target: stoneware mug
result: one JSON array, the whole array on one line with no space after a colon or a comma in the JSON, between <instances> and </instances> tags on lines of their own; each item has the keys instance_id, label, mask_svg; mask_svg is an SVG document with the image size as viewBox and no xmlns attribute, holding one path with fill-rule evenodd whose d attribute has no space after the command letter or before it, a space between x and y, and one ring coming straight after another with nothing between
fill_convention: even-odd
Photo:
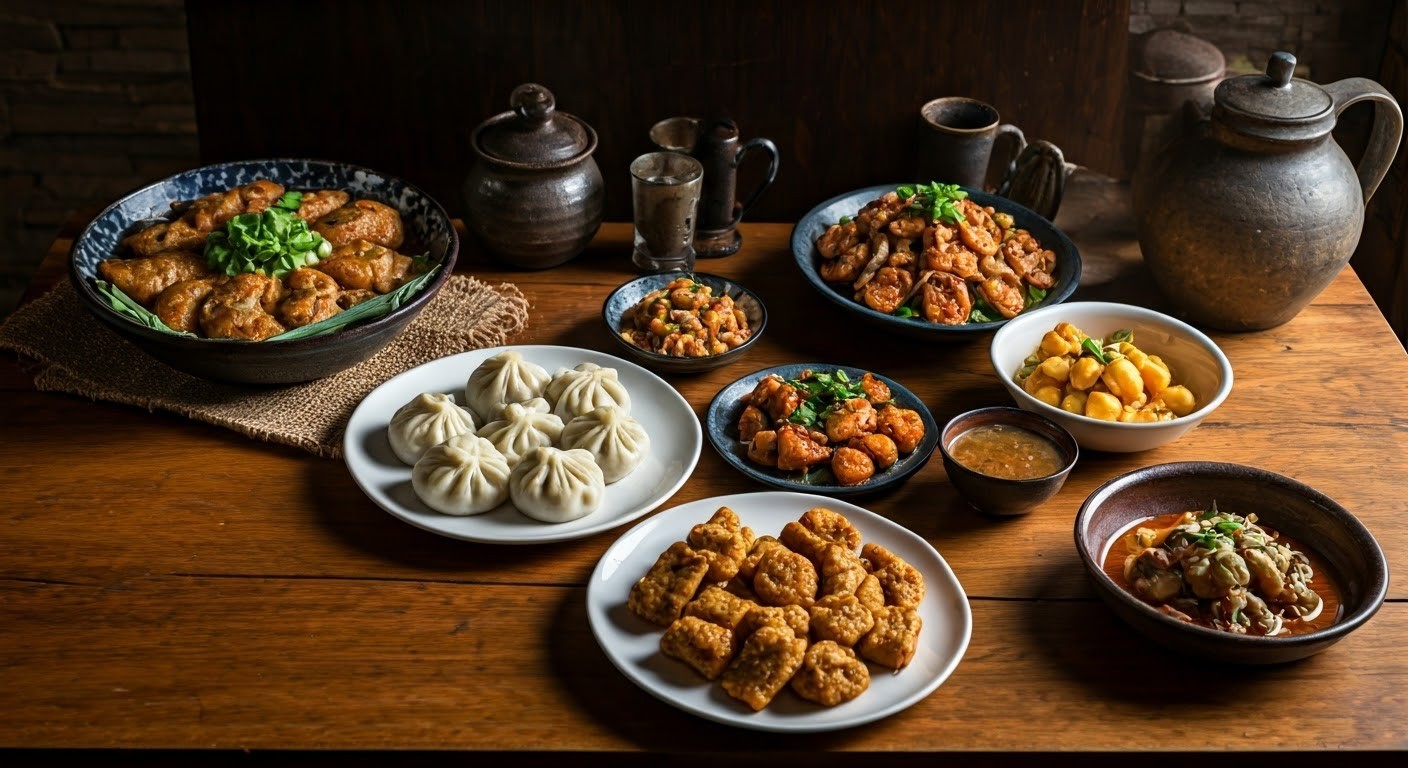
<instances>
[{"instance_id":1,"label":"stoneware mug","mask_svg":"<svg viewBox=\"0 0 1408 768\"><path fill-rule=\"evenodd\" d=\"M1026 146L1025 135L1016 125L1001 122L999 112L992 106L974 98L954 96L934 99L924 104L920 112L920 130L918 146L918 183L934 182L956 184L991 192L1008 177L1015 159ZM995 144L999 136L1009 136L1010 155L1003 162L994 184L987 184Z\"/></svg>"}]
</instances>

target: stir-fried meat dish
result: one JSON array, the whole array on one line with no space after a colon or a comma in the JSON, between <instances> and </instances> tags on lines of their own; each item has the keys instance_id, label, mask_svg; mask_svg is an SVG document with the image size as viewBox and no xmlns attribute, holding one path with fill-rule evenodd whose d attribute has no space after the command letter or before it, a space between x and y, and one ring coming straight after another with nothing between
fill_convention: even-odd
<instances>
[{"instance_id":1,"label":"stir-fried meat dish","mask_svg":"<svg viewBox=\"0 0 1408 768\"><path fill-rule=\"evenodd\" d=\"M926 434L923 419L917 411L895 404L888 384L867 371L859 381L852 381L840 370L833 373L806 372L792 381L774 373L763 378L743 400L744 406L737 423L740 441L747 445L746 455L751 462L787 472L805 473L819 466L828 466L837 483L847 486L860 485L896 463L899 457L913 452Z\"/></svg>"},{"instance_id":2,"label":"stir-fried meat dish","mask_svg":"<svg viewBox=\"0 0 1408 768\"><path fill-rule=\"evenodd\" d=\"M123 239L122 244L132 257L107 259L98 265L98 275L157 316L171 329L213 338L260 340L328 318L371 298L394 291L419 274L413 259L396 251L406 241L401 216L395 208L372 200L353 200L347 191L327 189L290 194L283 186L265 179L191 201L173 203L176 218L146 228ZM219 267L209 248L211 233L221 233L239 217L253 219L286 205L279 212L303 230L308 242L325 242L325 258L310 257L298 268L239 272Z\"/></svg>"},{"instance_id":3,"label":"stir-fried meat dish","mask_svg":"<svg viewBox=\"0 0 1408 768\"><path fill-rule=\"evenodd\" d=\"M889 315L921 318L933 323L952 325L1012 318L1045 297L1045 291L1055 286L1056 255L1025 230L1017 228L1011 215L977 204L951 184L900 188L868 203L855 214L830 227L816 240L821 278L871 309Z\"/></svg>"}]
</instances>

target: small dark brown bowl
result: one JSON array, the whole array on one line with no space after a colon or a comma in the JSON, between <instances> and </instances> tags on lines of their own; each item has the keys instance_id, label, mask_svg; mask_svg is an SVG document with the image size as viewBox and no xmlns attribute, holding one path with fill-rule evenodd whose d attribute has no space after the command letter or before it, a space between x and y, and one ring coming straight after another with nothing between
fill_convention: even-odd
<instances>
[{"instance_id":1,"label":"small dark brown bowl","mask_svg":"<svg viewBox=\"0 0 1408 768\"><path fill-rule=\"evenodd\" d=\"M1148 639L1168 649L1217 662L1252 665L1280 664L1297 660L1325 650L1365 623L1379 608L1385 598L1389 579L1387 563L1379 544L1353 514L1327 496L1300 482L1263 469L1238 464L1211 462L1180 462L1152 465L1117 476L1093 491L1079 510L1074 527L1075 545L1096 591L1121 619ZM1254 511L1260 523L1301 543L1327 562L1341 598L1341 615L1333 625L1307 634L1272 637L1244 635L1203 627L1170 617L1121 588L1101 567L1106 554L1117 536L1135 522L1149 517L1206 508L1213 499L1222 510L1246 514Z\"/></svg>"},{"instance_id":2,"label":"small dark brown bowl","mask_svg":"<svg viewBox=\"0 0 1408 768\"><path fill-rule=\"evenodd\" d=\"M603 304L602 317L613 339L628 356L648 368L661 373L698 373L720 367L736 360L746 354L762 335L767 323L767 312L761 300L754 292L727 278L704 273L675 271L650 274L630 280L613 290ZM646 350L632 344L621 336L625 315L649 294L663 288L680 277L688 277L710 288L714 296L728 296L733 299L736 307L743 311L752 332L751 336L741 345L720 354L701 357L675 357Z\"/></svg>"},{"instance_id":3,"label":"small dark brown bowl","mask_svg":"<svg viewBox=\"0 0 1408 768\"><path fill-rule=\"evenodd\" d=\"M177 370L204 379L234 384L279 385L306 382L334 374L368 359L394 339L426 307L449 278L458 254L459 238L447 213L433 198L405 181L352 164L312 159L281 158L229 162L182 172L133 192L110 205L85 227L73 244L68 273L81 301L95 317L143 352ZM388 314L326 335L288 341L250 341L182 336L150 328L115 311L95 287L99 261L124 254L120 243L125 234L170 216L172 201L190 200L257 180L266 178L292 189L345 189L356 197L382 201L400 211L408 243L417 248L406 255L424 254L441 269L421 290Z\"/></svg>"},{"instance_id":4,"label":"small dark brown bowl","mask_svg":"<svg viewBox=\"0 0 1408 768\"><path fill-rule=\"evenodd\" d=\"M945 469L953 486L970 505L982 512L997 516L1011 516L1025 514L1052 497L1060 490L1079 457L1079 450L1075 439L1061 426L1039 414L1018 408L998 406L977 409L954 416L944 427L939 443ZM1026 429L1050 440L1060 451L1064 460L1062 468L1056 473L1038 478L1018 480L1001 478L979 473L958 462L950 452L950 447L958 436L974 428L995 424L1005 424Z\"/></svg>"}]
</instances>

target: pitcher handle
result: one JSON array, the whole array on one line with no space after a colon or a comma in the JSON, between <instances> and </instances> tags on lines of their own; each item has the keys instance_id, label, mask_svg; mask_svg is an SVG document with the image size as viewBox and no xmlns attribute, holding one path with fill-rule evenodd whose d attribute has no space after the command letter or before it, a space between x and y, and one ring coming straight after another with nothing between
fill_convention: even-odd
<instances>
[{"instance_id":1,"label":"pitcher handle","mask_svg":"<svg viewBox=\"0 0 1408 768\"><path fill-rule=\"evenodd\" d=\"M996 189L1002 189L1008 185L1016 168L1018 158L1027 147L1027 141L1022 130L1014 124L1003 123L998 126L994 135L993 143L994 147L1002 143L1003 136L1010 136L1011 140L1006 142L1009 154L1000 167ZM984 187L986 187L986 178L991 178L990 170L992 165L998 158L995 152L989 159L989 170L985 171L985 180Z\"/></svg>"},{"instance_id":2,"label":"pitcher handle","mask_svg":"<svg viewBox=\"0 0 1408 768\"><path fill-rule=\"evenodd\" d=\"M1370 100L1377 102L1374 123L1369 140L1356 170L1363 194L1363 201L1367 204L1389 169L1398 150L1403 131L1403 116L1400 106L1387 89L1375 81L1365 78L1349 78L1324 86L1334 101L1334 110L1337 118L1348 107L1361 101Z\"/></svg>"},{"instance_id":3,"label":"pitcher handle","mask_svg":"<svg viewBox=\"0 0 1408 768\"><path fill-rule=\"evenodd\" d=\"M779 152L775 144L767 138L757 137L742 144L734 158L733 165L735 169L740 166L745 155L754 148L762 148L770 157L769 167L763 179L747 198L738 210L734 217L730 227L735 226L740 222L743 216L759 197L765 191L772 185L775 180L778 170L780 158Z\"/></svg>"}]
</instances>

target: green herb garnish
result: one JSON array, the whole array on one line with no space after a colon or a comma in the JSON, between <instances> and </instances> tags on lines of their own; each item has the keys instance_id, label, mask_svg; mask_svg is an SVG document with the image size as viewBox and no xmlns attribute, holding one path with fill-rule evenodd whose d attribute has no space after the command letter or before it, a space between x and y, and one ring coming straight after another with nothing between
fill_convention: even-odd
<instances>
[{"instance_id":1,"label":"green herb garnish","mask_svg":"<svg viewBox=\"0 0 1408 768\"><path fill-rule=\"evenodd\" d=\"M204 254L211 269L230 276L253 272L278 279L299 268L312 265L331 254L332 245L296 215L303 194L290 191L281 196L275 204L261 213L240 214L229 220L223 229L218 229L207 236Z\"/></svg>"},{"instance_id":2,"label":"green herb garnish","mask_svg":"<svg viewBox=\"0 0 1408 768\"><path fill-rule=\"evenodd\" d=\"M896 192L902 198L910 201L910 215L926 216L932 221L953 224L967 220L956 204L967 197L967 192L955 184L942 184L931 181L928 185L922 184L916 186L904 185L897 187Z\"/></svg>"},{"instance_id":3,"label":"green herb garnish","mask_svg":"<svg viewBox=\"0 0 1408 768\"><path fill-rule=\"evenodd\" d=\"M174 330L168 326L155 314L150 311L112 284L102 280L94 280L95 289L107 300L109 305L120 314L149 328L174 335L192 337L196 335L187 332Z\"/></svg>"},{"instance_id":4,"label":"green herb garnish","mask_svg":"<svg viewBox=\"0 0 1408 768\"><path fill-rule=\"evenodd\" d=\"M908 318L917 316L919 313L911 307L907 305L901 305L893 314L896 316L902 318Z\"/></svg>"},{"instance_id":5,"label":"green herb garnish","mask_svg":"<svg viewBox=\"0 0 1408 768\"><path fill-rule=\"evenodd\" d=\"M1024 310L1032 307L1038 304L1047 297L1047 290L1028 284L1026 288L1026 293L1024 299Z\"/></svg>"},{"instance_id":6,"label":"green herb garnish","mask_svg":"<svg viewBox=\"0 0 1408 768\"><path fill-rule=\"evenodd\" d=\"M838 369L834 374L822 373L814 373L808 378L787 380L786 383L805 395L804 399L788 418L789 422L808 427L824 421L840 403L852 398L865 397L865 393L858 382L852 382L844 371Z\"/></svg>"},{"instance_id":7,"label":"green herb garnish","mask_svg":"<svg viewBox=\"0 0 1408 768\"><path fill-rule=\"evenodd\" d=\"M974 292L971 311L967 323L974 323L995 322L1002 319L999 313L990 306L981 296Z\"/></svg>"},{"instance_id":8,"label":"green herb garnish","mask_svg":"<svg viewBox=\"0 0 1408 768\"><path fill-rule=\"evenodd\" d=\"M1081 345L1083 349L1103 365L1107 365L1110 361L1099 344L1091 338L1087 337L1082 340Z\"/></svg>"}]
</instances>

